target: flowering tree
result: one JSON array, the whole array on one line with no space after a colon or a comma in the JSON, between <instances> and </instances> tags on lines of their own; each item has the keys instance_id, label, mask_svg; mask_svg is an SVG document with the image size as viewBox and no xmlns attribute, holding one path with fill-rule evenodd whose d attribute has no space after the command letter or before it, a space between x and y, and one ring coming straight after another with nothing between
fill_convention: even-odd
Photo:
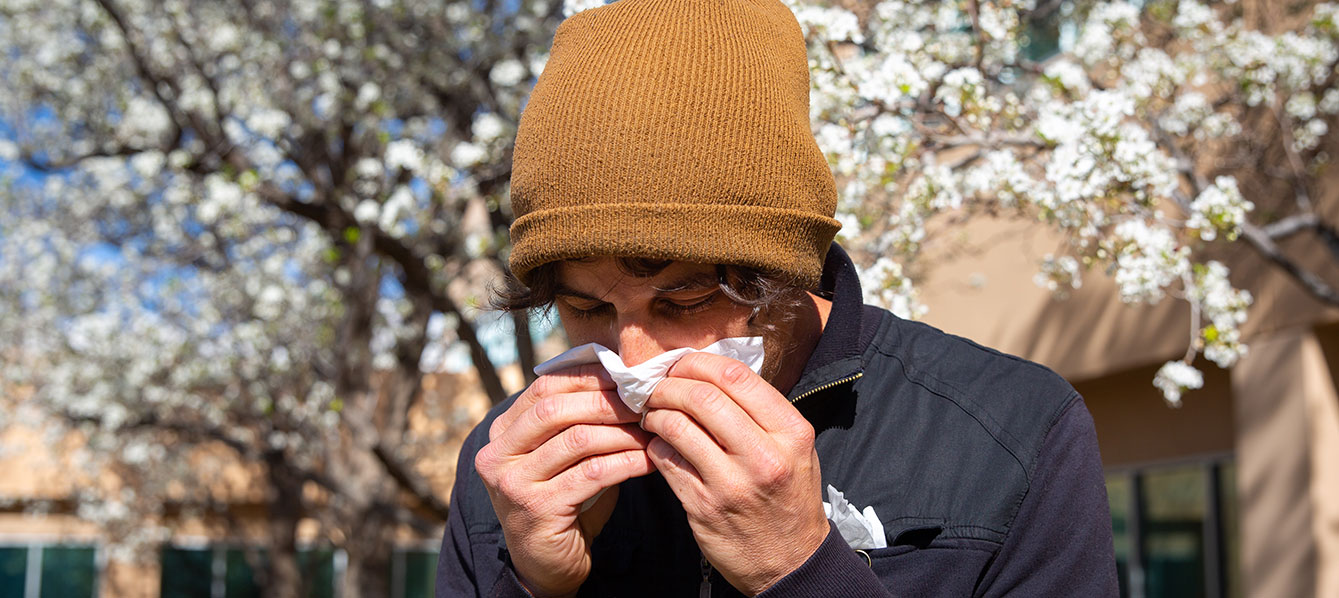
<instances>
[{"instance_id":1,"label":"flowering tree","mask_svg":"<svg viewBox=\"0 0 1339 598\"><path fill-rule=\"evenodd\" d=\"M2 388L30 387L41 412L85 436L89 469L118 472L127 486L113 493L88 490L78 514L102 520L128 540L155 541L163 531L141 524L170 504L205 509L218 482L199 462L211 450L264 466L256 477L268 508L269 565L261 572L273 596L297 596L302 582L294 556L298 520L315 517L349 556L344 596L381 595L388 586L393 531L404 522L432 531L446 515L445 502L417 476L412 456L440 446L441 439L410 436L408 418L419 397L421 372L439 368L456 346L466 349L488 393L497 401L507 394L486 348L487 319L475 306L505 255L510 139L523 100L559 19L558 4L379 0L236 1L44 0L0 4L0 78L0 159L6 167L0 209L0 355L5 355ZM528 320L512 319L522 362L533 362Z\"/></svg>"},{"instance_id":2,"label":"flowering tree","mask_svg":"<svg viewBox=\"0 0 1339 598\"><path fill-rule=\"evenodd\" d=\"M409 435L406 415L420 394L419 374L463 346L495 401L506 394L486 346L487 318L472 306L505 259L510 143L521 107L561 16L603 2L365 0L171 0L11 0L0 7L0 76L0 159L8 164L0 204L0 388L31 387L39 411L86 435L92 467L114 467L133 483L133 492L89 494L83 513L145 536L140 521L168 496L178 504L206 505L212 483L181 446L218 447L260 465L272 526L270 586L277 596L298 593L293 541L300 517L320 519L350 557L345 597L383 593L393 525L446 514L442 502L414 472L413 455L441 439ZM796 1L792 6L810 43L814 130L839 179L841 235L862 269L869 300L911 318L923 312L913 286L926 269L918 259L936 240L928 221L991 214L1036 218L1064 236L1064 246L1039 264L1038 282L1060 294L1076 289L1091 269L1110 271L1127 303L1184 300L1195 321L1186 356L1163 367L1154 382L1173 403L1202 380L1190 363L1198 353L1226 368L1245 352L1239 332L1252 300L1210 256L1215 244L1243 243L1285 270L1322 301L1339 305L1339 292L1278 247L1279 240L1303 233L1338 239L1312 198L1325 166L1328 123L1338 111L1336 8L1322 3L1297 17L1298 26L1264 32L1254 20L1263 0L1207 6L1194 0L1143 2L977 0L850 2L848 8ZM524 372L534 363L528 320L510 322ZM1040 31L1060 21L1061 53L1042 57Z\"/></svg>"},{"instance_id":3,"label":"flowering tree","mask_svg":"<svg viewBox=\"0 0 1339 598\"><path fill-rule=\"evenodd\" d=\"M1165 364L1153 381L1173 406L1183 392L1202 386L1202 374L1190 364L1198 353L1227 368L1246 352L1239 330L1253 298L1232 286L1225 265L1210 258L1213 243L1244 243L1295 278L1318 300L1339 306L1339 291L1277 247L1281 239L1304 233L1317 235L1334 249L1336 235L1311 198L1325 169L1327 125L1339 111L1339 89L1335 88L1339 7L1326 2L1292 18L1301 25L1274 35L1249 26L1241 16L1271 8L1264 2L1208 6L1195 0L1078 3L987 0L924 3L888 0L860 8L864 18L842 8L798 4L793 6L809 38L813 89L812 116L820 143L839 177L841 233L863 267L870 300L912 317L924 310L915 297L916 260L928 242L926 222L945 215L1010 214L1036 218L1065 236L1064 247L1039 263L1038 283L1060 294L1080 287L1085 270L1110 271L1126 303L1156 303L1168 296L1187 302L1193 324L1185 358ZM1067 51L1040 61L1026 57L1019 40L1038 37L1037 26L1066 11ZM1263 181L1259 172L1279 171Z\"/></svg>"}]
</instances>

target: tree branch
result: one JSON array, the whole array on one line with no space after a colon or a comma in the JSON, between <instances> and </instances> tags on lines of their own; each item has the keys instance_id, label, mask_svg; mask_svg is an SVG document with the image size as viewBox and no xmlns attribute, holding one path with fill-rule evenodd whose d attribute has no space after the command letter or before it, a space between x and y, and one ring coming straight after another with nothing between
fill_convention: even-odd
<instances>
[{"instance_id":1,"label":"tree branch","mask_svg":"<svg viewBox=\"0 0 1339 598\"><path fill-rule=\"evenodd\" d=\"M1305 169L1297 152L1294 147L1295 140L1291 128L1282 114L1278 105L1283 101L1281 97L1275 100L1270 107L1270 111L1274 118L1282 137L1281 141L1289 166L1292 171L1292 182L1295 189L1294 198L1300 210L1308 213L1313 211L1313 205L1306 186Z\"/></svg>"},{"instance_id":2,"label":"tree branch","mask_svg":"<svg viewBox=\"0 0 1339 598\"><path fill-rule=\"evenodd\" d=\"M1316 298L1331 305L1339 306L1339 292L1314 273L1306 270L1285 255L1269 236L1260 228L1250 223L1242 223L1242 237L1258 252L1290 275L1310 293Z\"/></svg>"},{"instance_id":3,"label":"tree branch","mask_svg":"<svg viewBox=\"0 0 1339 598\"><path fill-rule=\"evenodd\" d=\"M389 258L399 266L404 274L405 293L416 293L428 298L433 308L445 314L455 315L458 321L457 334L470 348L471 357L486 391L494 403L504 400L508 395L495 366L489 358L473 324L444 290L435 290L426 261L407 245L378 229L365 231L372 235L376 252ZM357 224L352 216L337 206L328 203L318 204L301 202L276 188L271 188L261 196L281 209L316 222L337 238L340 231Z\"/></svg>"},{"instance_id":4,"label":"tree branch","mask_svg":"<svg viewBox=\"0 0 1339 598\"><path fill-rule=\"evenodd\" d=\"M382 444L378 443L373 448L373 453L386 469L387 473L398 483L401 488L412 495L426 508L445 521L450 513L449 505L436 496L427 482Z\"/></svg>"},{"instance_id":5,"label":"tree branch","mask_svg":"<svg viewBox=\"0 0 1339 598\"><path fill-rule=\"evenodd\" d=\"M25 166L43 173L53 173L74 167L86 160L98 158L105 158L130 157L148 151L158 151L163 148L147 148L127 146L101 148L85 154L80 155L63 157L57 160L38 161L31 155L26 153L20 156L20 160Z\"/></svg>"},{"instance_id":6,"label":"tree branch","mask_svg":"<svg viewBox=\"0 0 1339 598\"><path fill-rule=\"evenodd\" d=\"M1262 232L1272 240L1280 240L1307 229L1317 229L1321 224L1314 214L1306 213L1291 216L1261 227Z\"/></svg>"}]
</instances>

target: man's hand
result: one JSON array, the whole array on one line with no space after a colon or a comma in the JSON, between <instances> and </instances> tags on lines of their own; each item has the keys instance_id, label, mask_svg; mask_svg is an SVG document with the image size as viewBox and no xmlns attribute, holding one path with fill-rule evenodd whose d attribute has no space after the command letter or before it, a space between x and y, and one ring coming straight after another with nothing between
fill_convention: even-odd
<instances>
[{"instance_id":1,"label":"man's hand","mask_svg":"<svg viewBox=\"0 0 1339 598\"><path fill-rule=\"evenodd\" d=\"M590 546L614 510L619 482L655 471L645 452L650 436L638 427L639 416L627 409L618 396L613 382L599 365L587 365L540 377L490 426L489 441L476 455L475 466L487 489L500 522L515 571L522 584L537 597L573 595L591 571ZM606 488L610 488L591 509L581 514L580 505Z\"/></svg>"},{"instance_id":2,"label":"man's hand","mask_svg":"<svg viewBox=\"0 0 1339 598\"><path fill-rule=\"evenodd\" d=\"M699 547L708 560L735 587L748 595L760 593L803 564L821 544L830 530L821 503L821 479L812 426L774 387L736 360L704 353L692 353L682 358L656 388L649 401L642 427L658 436L648 446L649 457L682 502Z\"/></svg>"}]
</instances>

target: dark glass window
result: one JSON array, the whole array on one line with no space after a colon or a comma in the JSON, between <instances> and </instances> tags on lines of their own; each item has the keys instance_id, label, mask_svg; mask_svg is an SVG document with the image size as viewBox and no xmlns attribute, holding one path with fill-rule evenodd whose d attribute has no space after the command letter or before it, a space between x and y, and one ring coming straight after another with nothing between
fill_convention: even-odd
<instances>
[{"instance_id":1,"label":"dark glass window","mask_svg":"<svg viewBox=\"0 0 1339 598\"><path fill-rule=\"evenodd\" d=\"M86 596L91 598L95 595L97 575L94 549L90 547L58 546L47 546L42 549L41 576L39 596L43 598L68 598Z\"/></svg>"},{"instance_id":2,"label":"dark glass window","mask_svg":"<svg viewBox=\"0 0 1339 598\"><path fill-rule=\"evenodd\" d=\"M1206 563L1204 530L1207 505L1206 490L1206 473L1202 468L1184 467L1145 473L1143 488L1145 573L1147 584L1147 598L1203 598L1206 594L1204 571Z\"/></svg>"},{"instance_id":3,"label":"dark glass window","mask_svg":"<svg viewBox=\"0 0 1339 598\"><path fill-rule=\"evenodd\" d=\"M334 598L334 550L324 549L322 550L300 551L298 555L298 565L307 584L307 598Z\"/></svg>"},{"instance_id":4,"label":"dark glass window","mask_svg":"<svg viewBox=\"0 0 1339 598\"><path fill-rule=\"evenodd\" d=\"M1145 598L1235 598L1241 595L1240 573L1237 565L1240 547L1234 466L1227 457L1213 457L1179 464L1133 468L1107 473L1107 488L1111 509L1114 549L1122 597Z\"/></svg>"},{"instance_id":5,"label":"dark glass window","mask_svg":"<svg viewBox=\"0 0 1339 598\"><path fill-rule=\"evenodd\" d=\"M438 557L437 552L412 550L400 552L397 556L403 559L403 591L394 598L432 598L435 584L435 573Z\"/></svg>"},{"instance_id":6,"label":"dark glass window","mask_svg":"<svg viewBox=\"0 0 1339 598\"><path fill-rule=\"evenodd\" d=\"M27 563L28 547L0 547L0 598L24 598Z\"/></svg>"},{"instance_id":7,"label":"dark glass window","mask_svg":"<svg viewBox=\"0 0 1339 598\"><path fill-rule=\"evenodd\" d=\"M224 598L258 598L261 592L252 563L253 559L257 565L263 564L268 558L266 550L248 550L235 548L226 550L224 580L225 589Z\"/></svg>"},{"instance_id":8,"label":"dark glass window","mask_svg":"<svg viewBox=\"0 0 1339 598\"><path fill-rule=\"evenodd\" d=\"M206 549L184 549L164 547L160 553L161 573L160 597L165 598L207 598L211 596L213 572L213 551Z\"/></svg>"},{"instance_id":9,"label":"dark glass window","mask_svg":"<svg viewBox=\"0 0 1339 598\"><path fill-rule=\"evenodd\" d=\"M1112 520L1114 548L1121 596L1129 596L1129 566L1131 554L1130 537L1130 502L1131 486L1130 479L1125 476L1107 476L1107 488Z\"/></svg>"},{"instance_id":10,"label":"dark glass window","mask_svg":"<svg viewBox=\"0 0 1339 598\"><path fill-rule=\"evenodd\" d=\"M203 549L186 549L166 547L161 552L162 571L160 595L164 598L258 598L261 593L261 583L256 570L263 567L268 559L267 550L217 546ZM302 579L308 584L306 598L335 598L334 550L326 550L298 551L298 564Z\"/></svg>"}]
</instances>

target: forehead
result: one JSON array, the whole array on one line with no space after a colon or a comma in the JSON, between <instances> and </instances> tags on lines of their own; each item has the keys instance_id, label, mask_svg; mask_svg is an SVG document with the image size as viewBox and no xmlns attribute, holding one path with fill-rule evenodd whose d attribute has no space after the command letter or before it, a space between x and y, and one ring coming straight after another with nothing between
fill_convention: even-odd
<instances>
[{"instance_id":1,"label":"forehead","mask_svg":"<svg viewBox=\"0 0 1339 598\"><path fill-rule=\"evenodd\" d=\"M615 257L595 257L587 259L558 262L556 270L559 294L576 294L598 298L611 294L634 292L668 292L716 285L716 268L711 265L677 261L671 262L661 270L652 274L643 275L631 272Z\"/></svg>"}]
</instances>

